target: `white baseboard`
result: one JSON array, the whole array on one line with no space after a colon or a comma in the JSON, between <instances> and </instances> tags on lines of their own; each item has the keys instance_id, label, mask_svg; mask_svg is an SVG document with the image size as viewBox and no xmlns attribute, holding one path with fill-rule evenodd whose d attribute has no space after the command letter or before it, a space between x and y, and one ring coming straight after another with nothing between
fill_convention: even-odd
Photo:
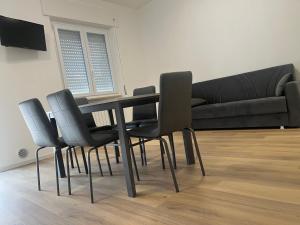
<instances>
[{"instance_id":1,"label":"white baseboard","mask_svg":"<svg viewBox=\"0 0 300 225\"><path fill-rule=\"evenodd\" d=\"M14 169L20 167L30 164L35 163L35 159L31 159L27 160L14 164L4 167L0 167L0 173L3 172ZM45 154L39 158L41 159L39 160L47 159L53 157L53 153L48 153L50 154Z\"/></svg>"}]
</instances>

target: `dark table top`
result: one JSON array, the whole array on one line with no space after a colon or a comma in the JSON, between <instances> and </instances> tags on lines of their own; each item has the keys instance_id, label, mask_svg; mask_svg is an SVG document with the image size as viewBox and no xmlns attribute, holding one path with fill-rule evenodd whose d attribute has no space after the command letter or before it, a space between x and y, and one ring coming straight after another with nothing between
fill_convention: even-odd
<instances>
[{"instance_id":1,"label":"dark table top","mask_svg":"<svg viewBox=\"0 0 300 225\"><path fill-rule=\"evenodd\" d=\"M133 106L147 104L151 103L155 103L159 101L159 94L150 94L146 95L133 96L125 97L118 97L109 99L101 100L91 103L84 105L79 106L80 109L82 113L89 113L99 111L103 111L113 109L119 106L123 108L131 107Z\"/></svg>"},{"instance_id":2,"label":"dark table top","mask_svg":"<svg viewBox=\"0 0 300 225\"><path fill-rule=\"evenodd\" d=\"M160 94L150 94L146 95L132 96L110 98L110 99L101 100L91 103L79 106L80 109L82 113L88 113L100 111L110 110L115 108L118 106L123 107L121 108L133 107L133 106L146 104L159 102L159 98ZM191 106L194 107L201 105L206 102L204 101L206 100L195 98L193 98L191 102ZM52 117L51 112L49 112L49 116Z\"/></svg>"}]
</instances>

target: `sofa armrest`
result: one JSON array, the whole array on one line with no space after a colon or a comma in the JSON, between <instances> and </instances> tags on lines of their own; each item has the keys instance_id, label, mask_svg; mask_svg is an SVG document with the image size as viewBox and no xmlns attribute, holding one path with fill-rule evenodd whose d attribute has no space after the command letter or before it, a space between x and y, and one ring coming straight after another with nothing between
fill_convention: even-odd
<instances>
[{"instance_id":1,"label":"sofa armrest","mask_svg":"<svg viewBox=\"0 0 300 225\"><path fill-rule=\"evenodd\" d=\"M292 127L300 127L300 81L294 81L286 84L285 89L285 94L287 102L288 111L289 117L289 126Z\"/></svg>"}]
</instances>

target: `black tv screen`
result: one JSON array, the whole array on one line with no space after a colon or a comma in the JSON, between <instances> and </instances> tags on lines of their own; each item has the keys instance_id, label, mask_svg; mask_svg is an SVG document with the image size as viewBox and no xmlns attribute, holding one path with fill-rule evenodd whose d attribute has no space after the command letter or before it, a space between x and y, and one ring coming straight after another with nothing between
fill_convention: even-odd
<instances>
[{"instance_id":1,"label":"black tv screen","mask_svg":"<svg viewBox=\"0 0 300 225\"><path fill-rule=\"evenodd\" d=\"M43 25L25 21L21 20L14 19L2 16L0 16L0 33L1 45L6 46L17 47L37 50L46 51L46 46L44 29Z\"/></svg>"}]
</instances>

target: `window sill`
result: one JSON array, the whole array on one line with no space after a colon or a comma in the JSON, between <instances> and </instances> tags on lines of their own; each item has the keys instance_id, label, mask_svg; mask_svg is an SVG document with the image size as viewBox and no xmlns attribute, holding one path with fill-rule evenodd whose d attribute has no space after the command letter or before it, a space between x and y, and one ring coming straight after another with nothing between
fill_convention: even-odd
<instances>
[{"instance_id":1,"label":"window sill","mask_svg":"<svg viewBox=\"0 0 300 225\"><path fill-rule=\"evenodd\" d=\"M114 94L99 95L87 96L88 100L92 102L94 101L101 100L110 99L118 97L120 97L123 95L116 93Z\"/></svg>"}]
</instances>

